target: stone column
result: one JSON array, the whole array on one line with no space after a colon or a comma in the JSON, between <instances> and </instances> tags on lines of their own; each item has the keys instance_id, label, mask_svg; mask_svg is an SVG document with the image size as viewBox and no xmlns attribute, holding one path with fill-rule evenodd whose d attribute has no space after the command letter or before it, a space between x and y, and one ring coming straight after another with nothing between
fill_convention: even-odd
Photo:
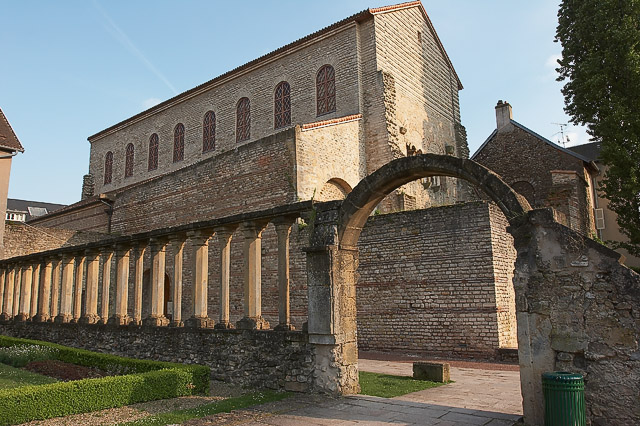
<instances>
[{"instance_id":1,"label":"stone column","mask_svg":"<svg viewBox=\"0 0 640 426\"><path fill-rule=\"evenodd\" d=\"M270 324L261 316L261 235L267 223L248 222L243 224L244 244L243 250L244 260L244 318L237 322L236 326L240 329L268 329Z\"/></svg>"},{"instance_id":2,"label":"stone column","mask_svg":"<svg viewBox=\"0 0 640 426\"><path fill-rule=\"evenodd\" d=\"M7 273L6 269L2 269L1 271L0 269L0 315L4 310L4 302L5 286L5 282Z\"/></svg>"},{"instance_id":3,"label":"stone column","mask_svg":"<svg viewBox=\"0 0 640 426\"><path fill-rule=\"evenodd\" d=\"M220 318L218 324L214 325L216 329L231 329L235 326L230 322L229 307L229 295L230 273L230 265L231 239L236 227L222 227L215 230L220 251Z\"/></svg>"},{"instance_id":4,"label":"stone column","mask_svg":"<svg viewBox=\"0 0 640 426\"><path fill-rule=\"evenodd\" d=\"M128 325L130 321L127 311L128 306L128 292L129 276L130 248L125 246L118 246L116 249L116 299L114 315L111 316L108 321L110 324L121 325Z\"/></svg>"},{"instance_id":5,"label":"stone column","mask_svg":"<svg viewBox=\"0 0 640 426\"><path fill-rule=\"evenodd\" d=\"M111 281L111 268L113 253L110 249L102 253L103 265L102 288L101 303L101 307L100 322L104 324L108 323L109 315L110 289Z\"/></svg>"},{"instance_id":6,"label":"stone column","mask_svg":"<svg viewBox=\"0 0 640 426\"><path fill-rule=\"evenodd\" d=\"M76 257L76 263L74 284L73 301L73 318L72 322L77 323L82 315L83 282L84 278L84 269L86 258L83 254Z\"/></svg>"},{"instance_id":7,"label":"stone column","mask_svg":"<svg viewBox=\"0 0 640 426\"><path fill-rule=\"evenodd\" d=\"M289 242L291 229L294 219L286 218L280 218L273 222L276 229L278 245L278 290L279 324L274 329L283 331L296 329L290 324L290 294L289 263Z\"/></svg>"},{"instance_id":8,"label":"stone column","mask_svg":"<svg viewBox=\"0 0 640 426\"><path fill-rule=\"evenodd\" d=\"M30 317L30 313L31 291L33 275L33 269L32 265L28 265L22 269L21 283L20 300L20 306L19 313L16 319L19 321L27 321Z\"/></svg>"},{"instance_id":9,"label":"stone column","mask_svg":"<svg viewBox=\"0 0 640 426\"><path fill-rule=\"evenodd\" d=\"M194 308L193 315L187 322L187 326L198 328L212 328L214 325L214 321L208 317L208 242L214 232L211 230L200 230L188 234L190 239L193 253L193 268Z\"/></svg>"},{"instance_id":10,"label":"stone column","mask_svg":"<svg viewBox=\"0 0 640 426\"><path fill-rule=\"evenodd\" d=\"M13 307L13 316L14 318L18 316L20 308L21 290L22 272L22 268L19 266L14 266L14 284Z\"/></svg>"},{"instance_id":11,"label":"stone column","mask_svg":"<svg viewBox=\"0 0 640 426\"><path fill-rule=\"evenodd\" d=\"M173 298L173 306L172 319L170 325L173 327L180 327L184 326L181 315L182 311L183 276L183 257L186 235L179 235L172 236L171 243L173 248L174 260L174 282L172 298Z\"/></svg>"},{"instance_id":12,"label":"stone column","mask_svg":"<svg viewBox=\"0 0 640 426\"><path fill-rule=\"evenodd\" d=\"M5 276L5 287L3 307L2 312L0 316L0 320L7 321L13 317L13 307L14 285L14 276L15 272L13 268L8 267Z\"/></svg>"},{"instance_id":13,"label":"stone column","mask_svg":"<svg viewBox=\"0 0 640 426\"><path fill-rule=\"evenodd\" d=\"M51 282L53 265L51 261L45 261L44 266L42 269L41 278L41 284L39 292L38 308L36 316L32 320L36 322L47 322L51 315L50 307L51 293Z\"/></svg>"},{"instance_id":14,"label":"stone column","mask_svg":"<svg viewBox=\"0 0 640 426\"><path fill-rule=\"evenodd\" d=\"M38 304L40 284L41 278L41 264L39 263L33 266L31 293L31 300L29 316L32 320L36 316L38 309Z\"/></svg>"},{"instance_id":15,"label":"stone column","mask_svg":"<svg viewBox=\"0 0 640 426\"><path fill-rule=\"evenodd\" d=\"M151 313L150 317L144 320L145 325L156 326L164 326L168 325L168 320L164 315L164 291L165 271L166 249L167 239L151 239L150 244L151 261L152 263L150 278L151 290Z\"/></svg>"},{"instance_id":16,"label":"stone column","mask_svg":"<svg viewBox=\"0 0 640 426\"><path fill-rule=\"evenodd\" d=\"M80 319L80 322L84 324L94 324L98 322L100 318L97 312L98 293L99 271L99 265L100 259L98 253L91 251L86 253L86 266L87 270L86 275L85 310Z\"/></svg>"},{"instance_id":17,"label":"stone column","mask_svg":"<svg viewBox=\"0 0 640 426\"><path fill-rule=\"evenodd\" d=\"M55 320L56 322L67 323L72 320L72 296L74 268L75 260L73 256L67 255L63 255L62 262L61 298L60 311Z\"/></svg>"},{"instance_id":18,"label":"stone column","mask_svg":"<svg viewBox=\"0 0 640 426\"><path fill-rule=\"evenodd\" d=\"M57 259L53 263L52 279L51 284L52 288L51 293L51 309L50 313L51 317L50 320L53 322L59 313L60 298L61 286L61 261Z\"/></svg>"},{"instance_id":19,"label":"stone column","mask_svg":"<svg viewBox=\"0 0 640 426\"><path fill-rule=\"evenodd\" d=\"M134 249L134 261L135 265L134 278L134 293L133 316L132 323L136 325L142 325L142 295L144 272L144 256L147 245L146 243L139 243Z\"/></svg>"}]
</instances>

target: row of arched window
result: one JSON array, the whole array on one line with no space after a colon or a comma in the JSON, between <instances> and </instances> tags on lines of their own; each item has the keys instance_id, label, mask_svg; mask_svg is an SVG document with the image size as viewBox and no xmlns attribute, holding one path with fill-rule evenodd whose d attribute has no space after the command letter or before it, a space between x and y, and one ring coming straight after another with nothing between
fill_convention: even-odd
<instances>
[{"instance_id":1,"label":"row of arched window","mask_svg":"<svg viewBox=\"0 0 640 426\"><path fill-rule=\"evenodd\" d=\"M316 76L317 115L322 115L336 111L335 70L331 65L323 65L319 70ZM288 82L282 81L276 86L274 94L274 128L278 129L291 124L291 102L290 97L291 89ZM250 139L251 118L249 97L242 97L236 105L236 142L242 142ZM202 153L215 150L215 112L207 111L203 120L203 144ZM184 139L185 129L183 123L178 123L174 129L173 163L184 160ZM148 163L148 171L157 170L158 164L159 136L155 133L149 138ZM134 160L135 149L133 144L129 143L126 148L125 161L125 178L133 176ZM113 161L113 151L108 151L105 157L104 178L104 185L112 183Z\"/></svg>"}]
</instances>

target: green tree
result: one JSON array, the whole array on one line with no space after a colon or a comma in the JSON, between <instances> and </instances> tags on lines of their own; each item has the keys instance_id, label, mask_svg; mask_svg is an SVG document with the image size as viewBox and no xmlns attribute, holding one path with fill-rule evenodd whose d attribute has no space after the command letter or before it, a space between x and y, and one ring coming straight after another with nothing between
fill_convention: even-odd
<instances>
[{"instance_id":1,"label":"green tree","mask_svg":"<svg viewBox=\"0 0 640 426\"><path fill-rule=\"evenodd\" d=\"M614 246L626 248L631 254L640 255L640 0L562 0L558 14L559 21L555 38L562 46L558 81L565 81L562 91L565 99L565 110L571 117L572 123L587 125L590 136L596 141L601 143L601 161L608 167L600 189L609 201L609 208L617 213L620 231L629 238L629 242L617 242Z\"/></svg>"}]
</instances>

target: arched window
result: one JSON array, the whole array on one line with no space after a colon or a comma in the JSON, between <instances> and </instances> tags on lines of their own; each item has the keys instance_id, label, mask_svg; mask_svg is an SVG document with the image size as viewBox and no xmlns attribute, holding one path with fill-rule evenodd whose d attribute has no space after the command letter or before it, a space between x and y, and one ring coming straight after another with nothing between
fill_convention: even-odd
<instances>
[{"instance_id":1,"label":"arched window","mask_svg":"<svg viewBox=\"0 0 640 426\"><path fill-rule=\"evenodd\" d=\"M250 139L250 102L248 98L244 97L238 101L237 108L237 117L236 138L236 142L244 141Z\"/></svg>"},{"instance_id":2,"label":"arched window","mask_svg":"<svg viewBox=\"0 0 640 426\"><path fill-rule=\"evenodd\" d=\"M185 131L183 123L178 123L174 130L174 141L173 162L183 161L184 156L184 131Z\"/></svg>"},{"instance_id":3,"label":"arched window","mask_svg":"<svg viewBox=\"0 0 640 426\"><path fill-rule=\"evenodd\" d=\"M149 171L158 169L158 156L159 140L158 135L155 133L151 135L149 142L148 165L148 169Z\"/></svg>"},{"instance_id":4,"label":"arched window","mask_svg":"<svg viewBox=\"0 0 640 426\"><path fill-rule=\"evenodd\" d=\"M134 158L134 145L131 143L129 143L126 148L125 167L125 178L133 176Z\"/></svg>"},{"instance_id":5,"label":"arched window","mask_svg":"<svg viewBox=\"0 0 640 426\"><path fill-rule=\"evenodd\" d=\"M112 181L113 156L113 155L114 154L110 151L106 154L105 158L104 177L104 184L110 184Z\"/></svg>"},{"instance_id":6,"label":"arched window","mask_svg":"<svg viewBox=\"0 0 640 426\"><path fill-rule=\"evenodd\" d=\"M321 115L336 111L335 75L335 72L333 67L329 65L323 65L317 73L316 81L317 95L317 115Z\"/></svg>"},{"instance_id":7,"label":"arched window","mask_svg":"<svg viewBox=\"0 0 640 426\"><path fill-rule=\"evenodd\" d=\"M215 149L215 115L213 111L209 111L204 115L203 128L203 152L211 151Z\"/></svg>"},{"instance_id":8,"label":"arched window","mask_svg":"<svg viewBox=\"0 0 640 426\"><path fill-rule=\"evenodd\" d=\"M276 86L274 98L274 128L277 129L291 124L291 113L290 90L290 86L286 81L282 81Z\"/></svg>"}]
</instances>

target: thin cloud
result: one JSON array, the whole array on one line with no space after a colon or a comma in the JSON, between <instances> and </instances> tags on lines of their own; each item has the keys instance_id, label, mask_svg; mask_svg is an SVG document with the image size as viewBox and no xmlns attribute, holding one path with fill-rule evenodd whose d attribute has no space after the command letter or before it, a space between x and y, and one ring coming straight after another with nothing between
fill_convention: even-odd
<instances>
[{"instance_id":1,"label":"thin cloud","mask_svg":"<svg viewBox=\"0 0 640 426\"><path fill-rule=\"evenodd\" d=\"M145 110L150 108L161 103L161 100L157 98L153 97L151 98L145 99L142 103L143 109L145 109Z\"/></svg>"},{"instance_id":2,"label":"thin cloud","mask_svg":"<svg viewBox=\"0 0 640 426\"><path fill-rule=\"evenodd\" d=\"M105 27L110 34L128 50L135 56L144 63L146 67L157 77L177 96L178 92L176 89L168 80L146 57L133 43L123 30L115 23L97 1L98 0L93 0L94 6L107 22Z\"/></svg>"},{"instance_id":3,"label":"thin cloud","mask_svg":"<svg viewBox=\"0 0 640 426\"><path fill-rule=\"evenodd\" d=\"M559 54L553 54L547 58L545 65L550 68L554 70L558 67L559 67L558 60L559 60L563 57Z\"/></svg>"}]
</instances>

